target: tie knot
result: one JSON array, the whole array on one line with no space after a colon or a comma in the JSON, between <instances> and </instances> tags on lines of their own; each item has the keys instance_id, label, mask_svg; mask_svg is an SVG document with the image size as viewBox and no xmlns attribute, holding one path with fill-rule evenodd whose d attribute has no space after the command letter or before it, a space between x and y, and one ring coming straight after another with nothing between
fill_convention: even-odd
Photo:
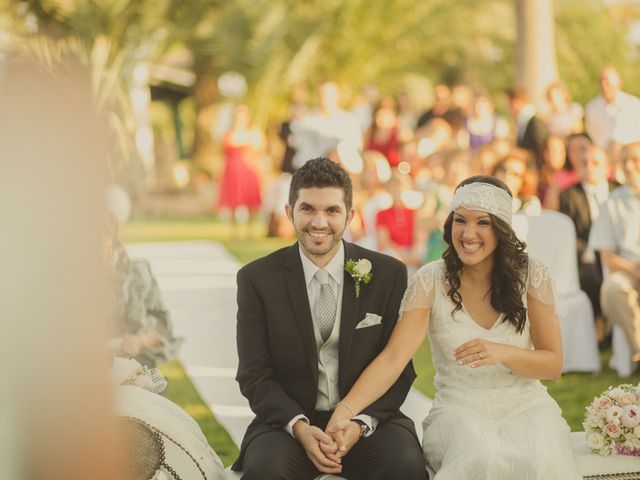
<instances>
[{"instance_id":1,"label":"tie knot","mask_svg":"<svg viewBox=\"0 0 640 480\"><path fill-rule=\"evenodd\" d=\"M327 271L325 269L321 268L316 273L316 277L319 282L324 285L329 283L329 275Z\"/></svg>"}]
</instances>

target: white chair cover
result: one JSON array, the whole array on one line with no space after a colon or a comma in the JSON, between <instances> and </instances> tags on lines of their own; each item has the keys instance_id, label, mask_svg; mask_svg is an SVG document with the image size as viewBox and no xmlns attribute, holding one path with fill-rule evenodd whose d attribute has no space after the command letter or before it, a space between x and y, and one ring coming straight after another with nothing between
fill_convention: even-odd
<instances>
[{"instance_id":1,"label":"white chair cover","mask_svg":"<svg viewBox=\"0 0 640 480\"><path fill-rule=\"evenodd\" d=\"M514 215L513 228L519 238L526 242L528 253L542 261L549 269L557 291L557 307L562 337L564 356L563 372L576 371L599 372L601 367L592 307L586 294L580 290L577 261L575 227L569 217L559 212L544 210L538 216L528 216L521 214Z\"/></svg>"},{"instance_id":2,"label":"white chair cover","mask_svg":"<svg viewBox=\"0 0 640 480\"><path fill-rule=\"evenodd\" d=\"M615 324L612 329L612 355L609 362L609 367L617 371L617 372L620 377L629 377L637 367L632 360L632 350L624 331L619 325Z\"/></svg>"}]
</instances>

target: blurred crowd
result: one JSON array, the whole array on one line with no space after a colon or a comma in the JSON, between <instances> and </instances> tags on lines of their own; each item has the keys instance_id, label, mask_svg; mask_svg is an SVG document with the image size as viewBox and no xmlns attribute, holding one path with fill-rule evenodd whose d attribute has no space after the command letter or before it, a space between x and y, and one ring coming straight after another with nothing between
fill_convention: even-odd
<instances>
[{"instance_id":1,"label":"blurred crowd","mask_svg":"<svg viewBox=\"0 0 640 480\"><path fill-rule=\"evenodd\" d=\"M465 85L434 85L432 106L424 112L414 109L409 95L381 96L376 88L369 86L349 110L341 106L338 86L330 81L322 84L318 91L317 109L311 109L301 103L291 104L289 119L280 126L279 136L285 147L279 176L265 184L259 163L264 156L266 135L250 124L248 107L241 105L236 108L233 125L224 138L225 165L221 179L217 209L232 211L231 220L235 224L238 209L250 212L250 219L261 211L268 220L268 235L273 236L291 236L293 232L284 210L291 173L313 157L327 156L343 164L353 177L355 215L347 235L348 240L401 259L411 270L440 257L444 249L442 226L447 215L454 188L463 179L476 174L490 174L503 180L513 192L513 211L535 216L543 209L558 210L570 216L575 223L581 287L590 296L596 316L600 314L599 292L602 281L602 270L599 257L588 244L590 226L597 219L599 207L608 199L610 190L625 182L621 159L622 146L640 141L640 99L623 91L620 75L614 67L603 68L598 79L600 94L583 106L572 100L571 91L560 81L547 86L545 104L536 106L523 89L515 87L505 92L509 112L503 116L496 110L493 96L487 91L475 90Z\"/></svg>"}]
</instances>

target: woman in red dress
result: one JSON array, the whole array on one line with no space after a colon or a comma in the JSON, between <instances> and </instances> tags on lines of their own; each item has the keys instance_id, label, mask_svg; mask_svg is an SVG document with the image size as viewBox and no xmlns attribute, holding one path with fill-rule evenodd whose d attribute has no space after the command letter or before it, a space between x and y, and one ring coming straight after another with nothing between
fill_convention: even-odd
<instances>
[{"instance_id":1,"label":"woman in red dress","mask_svg":"<svg viewBox=\"0 0 640 480\"><path fill-rule=\"evenodd\" d=\"M224 137L223 144L225 159L225 165L221 179L218 205L220 209L228 208L231 212L232 233L234 236L237 222L237 212L240 207L246 207L249 212L249 222L253 220L261 205L260 183L258 173L257 162L262 154L264 147L264 136L256 127L252 127L249 122L249 113L246 105L238 105L235 110L231 128Z\"/></svg>"}]
</instances>

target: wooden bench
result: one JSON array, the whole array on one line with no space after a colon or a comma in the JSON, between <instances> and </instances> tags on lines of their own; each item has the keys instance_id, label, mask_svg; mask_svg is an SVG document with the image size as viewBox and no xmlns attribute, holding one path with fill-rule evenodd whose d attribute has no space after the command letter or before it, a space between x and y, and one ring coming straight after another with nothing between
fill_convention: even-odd
<instances>
[{"instance_id":1,"label":"wooden bench","mask_svg":"<svg viewBox=\"0 0 640 480\"><path fill-rule=\"evenodd\" d=\"M585 480L640 480L640 458L636 457L616 455L616 456L605 457L591 453L586 441L586 434L583 432L572 432L571 437L572 448L578 471ZM321 475L314 480L346 480L342 477L331 475ZM241 480L241 473L231 472L228 468L226 480Z\"/></svg>"}]
</instances>

